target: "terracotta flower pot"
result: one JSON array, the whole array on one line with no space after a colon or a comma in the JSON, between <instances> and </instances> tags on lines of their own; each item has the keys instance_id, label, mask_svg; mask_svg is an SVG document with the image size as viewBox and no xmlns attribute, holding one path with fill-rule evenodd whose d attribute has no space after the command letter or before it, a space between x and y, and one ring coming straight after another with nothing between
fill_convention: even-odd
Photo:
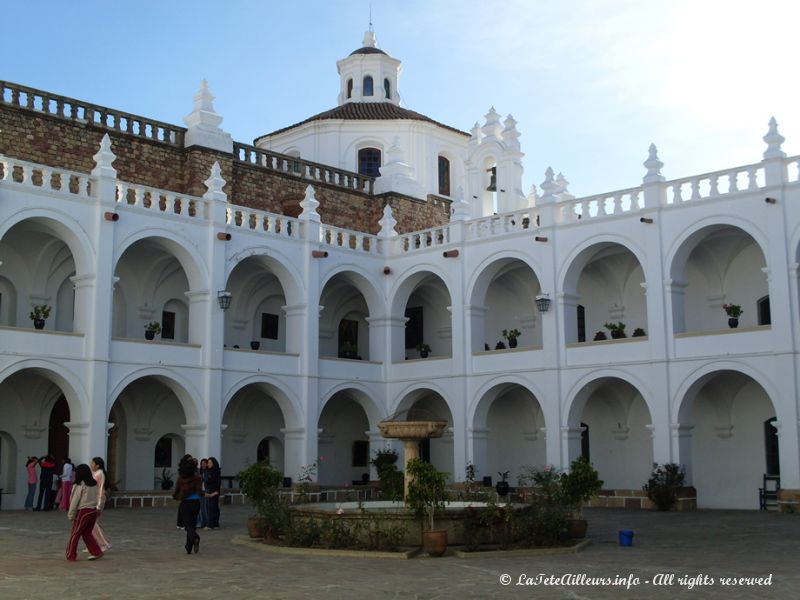
<instances>
[{"instance_id":1,"label":"terracotta flower pot","mask_svg":"<svg viewBox=\"0 0 800 600\"><path fill-rule=\"evenodd\" d=\"M446 551L448 542L448 536L446 530L423 531L423 548L426 553L433 557L442 557Z\"/></svg>"},{"instance_id":2,"label":"terracotta flower pot","mask_svg":"<svg viewBox=\"0 0 800 600\"><path fill-rule=\"evenodd\" d=\"M247 519L247 525L248 533L251 538L263 538L266 530L266 521L262 517L256 516L252 516Z\"/></svg>"},{"instance_id":3,"label":"terracotta flower pot","mask_svg":"<svg viewBox=\"0 0 800 600\"><path fill-rule=\"evenodd\" d=\"M575 539L582 539L586 537L588 526L588 521L585 519L570 519L567 524L568 526L568 531L570 538Z\"/></svg>"}]
</instances>

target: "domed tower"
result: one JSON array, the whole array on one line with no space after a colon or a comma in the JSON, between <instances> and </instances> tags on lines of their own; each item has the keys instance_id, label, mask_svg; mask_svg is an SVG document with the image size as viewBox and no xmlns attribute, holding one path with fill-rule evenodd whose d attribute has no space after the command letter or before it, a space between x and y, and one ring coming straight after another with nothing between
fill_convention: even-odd
<instances>
[{"instance_id":1,"label":"domed tower","mask_svg":"<svg viewBox=\"0 0 800 600\"><path fill-rule=\"evenodd\" d=\"M365 32L362 47L355 50L347 57L337 61L337 69L340 76L340 92L338 98L339 107L348 102L389 102L396 105L400 105L400 96L398 90L399 77L402 71L401 61L393 58L377 47L377 41L373 30Z\"/></svg>"}]
</instances>

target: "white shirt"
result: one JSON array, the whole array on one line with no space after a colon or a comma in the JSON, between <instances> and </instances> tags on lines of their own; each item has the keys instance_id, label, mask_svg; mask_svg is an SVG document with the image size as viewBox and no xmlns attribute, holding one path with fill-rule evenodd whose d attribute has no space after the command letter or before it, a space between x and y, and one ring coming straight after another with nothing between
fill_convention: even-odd
<instances>
[{"instance_id":1,"label":"white shirt","mask_svg":"<svg viewBox=\"0 0 800 600\"><path fill-rule=\"evenodd\" d=\"M70 463L65 463L62 471L61 478L62 482L71 482L73 479L73 465Z\"/></svg>"}]
</instances>

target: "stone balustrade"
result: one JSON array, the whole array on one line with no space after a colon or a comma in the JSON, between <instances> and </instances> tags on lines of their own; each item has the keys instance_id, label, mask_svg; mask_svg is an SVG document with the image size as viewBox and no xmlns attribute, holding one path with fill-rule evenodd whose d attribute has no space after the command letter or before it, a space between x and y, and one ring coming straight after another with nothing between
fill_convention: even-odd
<instances>
[{"instance_id":1,"label":"stone balustrade","mask_svg":"<svg viewBox=\"0 0 800 600\"><path fill-rule=\"evenodd\" d=\"M74 195L80 197L89 197L91 190L91 179L90 175L28 162L0 155L0 181L38 188L52 192Z\"/></svg>"},{"instance_id":2,"label":"stone balustrade","mask_svg":"<svg viewBox=\"0 0 800 600\"><path fill-rule=\"evenodd\" d=\"M512 212L478 218L471 221L467 222L466 239L477 239L495 236L504 234L521 232L538 226L538 210L534 208L528 208Z\"/></svg>"},{"instance_id":3,"label":"stone balustrade","mask_svg":"<svg viewBox=\"0 0 800 600\"><path fill-rule=\"evenodd\" d=\"M227 209L226 224L232 227L244 228L256 232L298 239L300 235L300 229L298 220L294 218L240 206L231 206Z\"/></svg>"},{"instance_id":4,"label":"stone balustrade","mask_svg":"<svg viewBox=\"0 0 800 600\"><path fill-rule=\"evenodd\" d=\"M167 215L176 215L180 217L208 220L208 201L202 198L177 194L163 190L159 190L144 186L118 181L116 187L116 202L130 207Z\"/></svg>"},{"instance_id":5,"label":"stone balustrade","mask_svg":"<svg viewBox=\"0 0 800 600\"><path fill-rule=\"evenodd\" d=\"M74 99L0 80L0 101L4 104L35 111L66 119L95 125L95 126L178 147L183 147L185 128Z\"/></svg>"},{"instance_id":6,"label":"stone balustrade","mask_svg":"<svg viewBox=\"0 0 800 600\"><path fill-rule=\"evenodd\" d=\"M399 244L400 252L404 253L442 246L450 243L450 226L446 225L427 229L399 236Z\"/></svg>"},{"instance_id":7,"label":"stone balustrade","mask_svg":"<svg viewBox=\"0 0 800 600\"><path fill-rule=\"evenodd\" d=\"M334 247L354 250L373 254L377 253L377 237L361 232L353 231L322 224L320 231L320 242L325 245Z\"/></svg>"}]
</instances>

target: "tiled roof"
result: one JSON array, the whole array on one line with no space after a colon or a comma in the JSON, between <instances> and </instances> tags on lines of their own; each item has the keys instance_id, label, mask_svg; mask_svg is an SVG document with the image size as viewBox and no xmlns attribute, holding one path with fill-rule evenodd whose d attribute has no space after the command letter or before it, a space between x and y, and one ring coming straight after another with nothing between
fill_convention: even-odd
<instances>
[{"instance_id":1,"label":"tiled roof","mask_svg":"<svg viewBox=\"0 0 800 600\"><path fill-rule=\"evenodd\" d=\"M353 51L350 55L363 54L382 54L386 55L386 52L378 48L369 46L366 46Z\"/></svg>"},{"instance_id":2,"label":"tiled roof","mask_svg":"<svg viewBox=\"0 0 800 600\"><path fill-rule=\"evenodd\" d=\"M401 107L389 102L348 102L333 109L323 112L290 126L272 132L259 137L254 142L258 143L261 139L288 131L310 122L322 120L412 120L424 121L465 136L470 136L470 134L455 128L438 122L422 114Z\"/></svg>"}]
</instances>

